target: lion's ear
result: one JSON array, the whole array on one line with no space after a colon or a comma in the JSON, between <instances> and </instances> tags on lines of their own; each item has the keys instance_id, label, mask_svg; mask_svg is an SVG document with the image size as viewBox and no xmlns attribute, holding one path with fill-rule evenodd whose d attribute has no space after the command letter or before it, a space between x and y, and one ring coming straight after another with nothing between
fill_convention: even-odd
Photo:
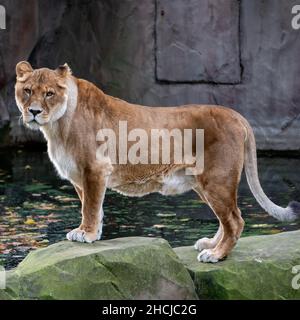
<instances>
[{"instance_id":1,"label":"lion's ear","mask_svg":"<svg viewBox=\"0 0 300 320\"><path fill-rule=\"evenodd\" d=\"M17 80L22 80L22 79L26 74L34 72L33 71L33 69L29 62L25 61L20 61L16 66L16 70Z\"/></svg>"},{"instance_id":2,"label":"lion's ear","mask_svg":"<svg viewBox=\"0 0 300 320\"><path fill-rule=\"evenodd\" d=\"M64 65L59 66L56 70L56 71L60 76L64 76L71 75L72 73L72 71L66 62Z\"/></svg>"}]
</instances>

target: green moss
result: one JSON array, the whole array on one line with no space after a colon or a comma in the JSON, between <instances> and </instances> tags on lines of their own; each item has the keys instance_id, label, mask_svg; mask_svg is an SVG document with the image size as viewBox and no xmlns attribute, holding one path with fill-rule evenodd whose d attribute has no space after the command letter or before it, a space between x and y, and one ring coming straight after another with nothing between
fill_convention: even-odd
<instances>
[{"instance_id":1,"label":"green moss","mask_svg":"<svg viewBox=\"0 0 300 320\"><path fill-rule=\"evenodd\" d=\"M17 299L141 299L159 299L164 298L193 299L197 298L191 277L169 245L165 240L151 238L133 237L97 242L91 245L71 242L61 242L44 249L37 250L30 253L20 265L10 274L7 291Z\"/></svg>"},{"instance_id":2,"label":"green moss","mask_svg":"<svg viewBox=\"0 0 300 320\"><path fill-rule=\"evenodd\" d=\"M204 299L300 299L300 291L292 288L292 280L295 275L292 271L292 267L300 264L300 231L295 231L275 235L248 237L241 239L236 247L227 259L216 264L204 264L196 261L197 253L192 247L182 247L172 250L167 241L155 238L131 237L97 242L91 245L64 241L48 247L31 252L18 267L7 274L7 290L0 290L0 299L193 299L197 298Z\"/></svg>"},{"instance_id":3,"label":"green moss","mask_svg":"<svg viewBox=\"0 0 300 320\"><path fill-rule=\"evenodd\" d=\"M196 291L200 299L300 299L300 290L293 289L291 283L295 274L292 273L292 267L296 265L300 265L300 231L295 231L275 235L248 237L240 239L237 246L227 259L217 264L204 264L196 261L197 251L190 247L186 247L176 248L175 251L182 260L189 270L195 283Z\"/></svg>"}]
</instances>

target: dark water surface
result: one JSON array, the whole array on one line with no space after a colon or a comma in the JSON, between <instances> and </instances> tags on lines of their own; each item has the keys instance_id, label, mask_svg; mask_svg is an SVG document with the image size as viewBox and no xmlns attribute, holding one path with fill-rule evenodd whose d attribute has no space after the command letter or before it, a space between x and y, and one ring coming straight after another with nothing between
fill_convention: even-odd
<instances>
[{"instance_id":1,"label":"dark water surface","mask_svg":"<svg viewBox=\"0 0 300 320\"><path fill-rule=\"evenodd\" d=\"M70 183L60 180L48 159L47 152L37 151L13 150L0 150L0 263L8 268L16 266L27 254L31 250L42 247L65 239L65 233L78 226L80 222L80 203ZM213 236L218 226L216 218L207 206L200 202L196 194L192 192L177 196L164 197L158 194L153 194L140 198L129 198L108 190L105 200L104 209L105 214L103 239L130 236L162 237L168 240L172 246L192 245L199 238L206 236ZM291 200L300 200L300 159L276 158L259 158L259 169L262 186L269 197L278 204L284 206ZM300 223L281 223L272 218L261 209L251 194L243 176L239 194L239 204L246 223L243 236L263 234L272 234L290 230L300 229Z\"/></svg>"}]
</instances>

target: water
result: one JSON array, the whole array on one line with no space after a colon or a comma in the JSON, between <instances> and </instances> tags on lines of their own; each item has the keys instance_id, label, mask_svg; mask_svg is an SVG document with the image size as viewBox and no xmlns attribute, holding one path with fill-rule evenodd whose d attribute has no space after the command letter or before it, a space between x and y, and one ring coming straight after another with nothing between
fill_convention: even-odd
<instances>
[{"instance_id":1,"label":"water","mask_svg":"<svg viewBox=\"0 0 300 320\"><path fill-rule=\"evenodd\" d=\"M80 203L71 185L66 181L60 180L48 159L47 153L42 151L11 150L0 150L0 263L7 268L15 267L32 249L40 248L64 239L67 232L79 225L80 221ZM105 200L104 209L105 214L103 239L130 236L162 237L168 240L173 247L191 245L199 238L205 236L213 236L218 227L217 220L206 205L200 202L196 194L192 192L177 196L165 197L158 194L153 194L140 198L129 198L108 190ZM300 200L300 159L276 158L259 158L259 167L261 182L265 191L273 201L285 207L290 200ZM243 177L239 193L239 204L246 222L243 236L263 234L272 234L300 228L300 223L280 223L264 212L255 201Z\"/></svg>"}]
</instances>

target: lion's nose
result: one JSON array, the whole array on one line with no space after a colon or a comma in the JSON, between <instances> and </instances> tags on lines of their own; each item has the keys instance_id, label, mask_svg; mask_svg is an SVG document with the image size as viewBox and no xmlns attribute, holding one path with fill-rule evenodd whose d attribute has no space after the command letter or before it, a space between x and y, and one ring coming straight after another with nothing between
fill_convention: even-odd
<instances>
[{"instance_id":1,"label":"lion's nose","mask_svg":"<svg viewBox=\"0 0 300 320\"><path fill-rule=\"evenodd\" d=\"M42 112L42 110L30 109L29 108L29 112L33 114L34 117Z\"/></svg>"}]
</instances>

